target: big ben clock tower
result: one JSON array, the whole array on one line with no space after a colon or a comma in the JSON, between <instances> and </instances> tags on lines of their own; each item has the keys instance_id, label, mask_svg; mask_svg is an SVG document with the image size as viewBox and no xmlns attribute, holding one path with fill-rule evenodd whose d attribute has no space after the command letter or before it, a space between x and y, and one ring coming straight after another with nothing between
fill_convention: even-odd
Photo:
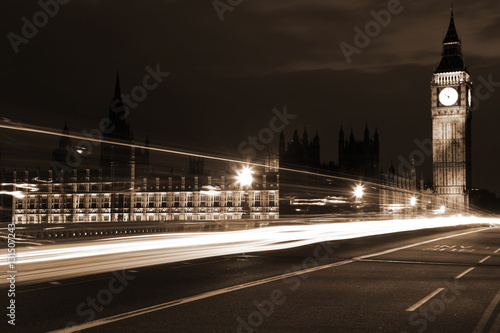
<instances>
[{"instance_id":1,"label":"big ben clock tower","mask_svg":"<svg viewBox=\"0 0 500 333\"><path fill-rule=\"evenodd\" d=\"M434 72L431 84L432 98L431 102L433 135L433 181L438 205L454 211L463 211L468 209L469 203L469 191L471 184L471 116L472 106L471 99L472 85L471 78L462 58L461 41L456 30L452 7L449 27L443 42L443 49L441 62Z\"/></svg>"}]
</instances>

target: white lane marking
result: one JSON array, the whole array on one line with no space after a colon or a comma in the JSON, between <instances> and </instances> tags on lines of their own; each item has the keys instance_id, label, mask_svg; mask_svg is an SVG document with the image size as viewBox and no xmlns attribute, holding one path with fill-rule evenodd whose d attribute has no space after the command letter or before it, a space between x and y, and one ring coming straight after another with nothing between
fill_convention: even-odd
<instances>
[{"instance_id":1,"label":"white lane marking","mask_svg":"<svg viewBox=\"0 0 500 333\"><path fill-rule=\"evenodd\" d=\"M500 248L499 248L495 251L493 252L496 253L500 252Z\"/></svg>"},{"instance_id":2,"label":"white lane marking","mask_svg":"<svg viewBox=\"0 0 500 333\"><path fill-rule=\"evenodd\" d=\"M243 289L292 277L352 263L368 258L398 251L405 249L430 243L441 240L489 230L489 228L482 228L458 234L438 238L387 250L354 258L353 259L315 267L304 270L289 273L277 276L237 285L188 297L132 311L73 326L48 332L49 333L68 333L77 332L86 329L103 325L122 320L165 309L176 306L219 295Z\"/></svg>"},{"instance_id":3,"label":"white lane marking","mask_svg":"<svg viewBox=\"0 0 500 333\"><path fill-rule=\"evenodd\" d=\"M369 262L391 263L411 264L428 265L441 265L456 266L461 264L446 262L440 262L422 261L402 260L379 259L378 259L358 259L358 261Z\"/></svg>"},{"instance_id":4,"label":"white lane marking","mask_svg":"<svg viewBox=\"0 0 500 333\"><path fill-rule=\"evenodd\" d=\"M71 327L57 330L48 333L63 333L77 332L81 330L103 325L129 318L134 317L148 313L157 311L180 305L211 297L259 285L284 279L295 276L309 273L325 269L356 262L352 260L343 261L327 265L315 267L308 269L289 273L264 279L238 285L212 291L189 297L183 298L160 304L109 317Z\"/></svg>"},{"instance_id":5,"label":"white lane marking","mask_svg":"<svg viewBox=\"0 0 500 333\"><path fill-rule=\"evenodd\" d=\"M491 316L500 300L500 289L499 291L493 299L492 301L487 308L473 332L474 333L482 333L484 330Z\"/></svg>"},{"instance_id":6,"label":"white lane marking","mask_svg":"<svg viewBox=\"0 0 500 333\"><path fill-rule=\"evenodd\" d=\"M412 244L393 249L383 251L372 254L359 257L353 259L364 259L383 255L413 247L422 245L445 239L461 236L473 233L480 232L485 230L489 230L489 228L479 228L481 229L476 229L472 231L465 232L460 234L452 235L426 241L420 242L421 243Z\"/></svg>"},{"instance_id":7,"label":"white lane marking","mask_svg":"<svg viewBox=\"0 0 500 333\"><path fill-rule=\"evenodd\" d=\"M50 284L55 285L59 285L62 283L55 281L53 282L49 282Z\"/></svg>"},{"instance_id":8,"label":"white lane marking","mask_svg":"<svg viewBox=\"0 0 500 333\"><path fill-rule=\"evenodd\" d=\"M421 300L405 310L408 312L412 312L419 308L420 306L424 304L438 294L446 288L439 288Z\"/></svg>"},{"instance_id":9,"label":"white lane marking","mask_svg":"<svg viewBox=\"0 0 500 333\"><path fill-rule=\"evenodd\" d=\"M138 271L136 270L128 270L128 272L134 273L138 273Z\"/></svg>"},{"instance_id":10,"label":"white lane marking","mask_svg":"<svg viewBox=\"0 0 500 333\"><path fill-rule=\"evenodd\" d=\"M474 267L472 267L468 269L455 277L453 278L455 279L459 279L461 278L476 268Z\"/></svg>"},{"instance_id":11,"label":"white lane marking","mask_svg":"<svg viewBox=\"0 0 500 333\"><path fill-rule=\"evenodd\" d=\"M479 261L479 263L483 263L490 258L492 257L490 256L488 256Z\"/></svg>"}]
</instances>

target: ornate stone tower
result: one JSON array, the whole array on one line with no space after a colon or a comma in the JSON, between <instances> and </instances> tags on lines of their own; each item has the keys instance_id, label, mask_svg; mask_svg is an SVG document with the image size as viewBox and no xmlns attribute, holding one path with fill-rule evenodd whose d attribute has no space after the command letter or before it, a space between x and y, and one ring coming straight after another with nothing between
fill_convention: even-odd
<instances>
[{"instance_id":1,"label":"ornate stone tower","mask_svg":"<svg viewBox=\"0 0 500 333\"><path fill-rule=\"evenodd\" d=\"M443 42L443 49L441 62L434 72L431 84L431 100L433 135L433 179L438 206L444 206L448 209L461 211L469 209L469 191L471 184L471 120L472 102L471 98L472 86L471 78L462 58L461 42L455 26L453 9L452 7L449 27Z\"/></svg>"}]
</instances>

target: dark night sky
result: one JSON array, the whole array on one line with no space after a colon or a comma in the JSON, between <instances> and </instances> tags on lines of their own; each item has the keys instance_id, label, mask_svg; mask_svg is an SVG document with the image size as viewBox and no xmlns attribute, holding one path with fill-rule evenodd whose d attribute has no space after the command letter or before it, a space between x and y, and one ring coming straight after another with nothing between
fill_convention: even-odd
<instances>
[{"instance_id":1,"label":"dark night sky","mask_svg":"<svg viewBox=\"0 0 500 333\"><path fill-rule=\"evenodd\" d=\"M96 128L99 120L105 117L112 97L116 70L120 70L123 93L142 82L146 66L157 66L172 74L131 113L130 119L136 139L141 142L148 133L153 145L169 147L175 146L197 151L237 156L237 146L249 136L268 126L274 106L281 110L285 104L289 112L298 115L284 131L289 139L295 127L301 131L307 126L310 137L318 130L321 140L323 160L337 160L337 137L341 122L348 131L352 126L360 139L366 122L373 129L377 126L381 137L382 165L388 169L392 160L397 167L399 154L407 158L418 147L412 142L431 138L430 99L430 82L434 64L440 60L441 44L449 22L449 1L402 1L402 13L393 16L391 21L348 65L339 47L340 42L353 43L355 26L362 27L373 19L369 11L386 9L389 1L273 0L245 0L220 20L211 1L175 0L122 0L118 1L74 0L60 7L59 13L15 54L7 36L10 31L20 35L23 15L30 19L40 8L36 1L3 0L0 5L4 16L0 22L4 37L0 47L0 116L28 124L61 130L65 119L73 132ZM497 0L473 1L458 0L455 4L456 24L462 39L465 59L477 88L480 76L500 82L500 4ZM483 101L473 117L473 185L500 192L499 119L500 88ZM21 134L0 130L2 163L7 166L44 165L57 141L55 137ZM428 178L431 159L428 155L425 169ZM168 162L173 156L163 155L161 159ZM277 148L277 135L273 147Z\"/></svg>"}]
</instances>

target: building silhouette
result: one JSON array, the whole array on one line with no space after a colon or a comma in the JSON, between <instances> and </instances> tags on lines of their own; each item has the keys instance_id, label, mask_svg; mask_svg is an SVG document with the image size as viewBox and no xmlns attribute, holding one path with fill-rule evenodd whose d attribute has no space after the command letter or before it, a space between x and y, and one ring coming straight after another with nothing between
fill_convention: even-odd
<instances>
[{"instance_id":1,"label":"building silhouette","mask_svg":"<svg viewBox=\"0 0 500 333\"><path fill-rule=\"evenodd\" d=\"M279 149L279 157L281 165L291 166L301 168L320 168L322 167L320 159L320 142L319 135L317 131L313 139L309 140L307 129L305 127L301 138L299 138L298 131L295 130L292 137L292 140L287 143L285 140L285 136L282 130L280 134Z\"/></svg>"},{"instance_id":2,"label":"building silhouette","mask_svg":"<svg viewBox=\"0 0 500 333\"><path fill-rule=\"evenodd\" d=\"M370 178L374 180L378 179L380 172L380 148L378 131L376 128L373 137L370 136L368 125L366 125L363 138L362 140L356 140L355 136L352 129L348 138L346 138L342 126L339 132L338 149L338 161L339 159L338 169L339 173L353 176L359 178Z\"/></svg>"}]
</instances>

